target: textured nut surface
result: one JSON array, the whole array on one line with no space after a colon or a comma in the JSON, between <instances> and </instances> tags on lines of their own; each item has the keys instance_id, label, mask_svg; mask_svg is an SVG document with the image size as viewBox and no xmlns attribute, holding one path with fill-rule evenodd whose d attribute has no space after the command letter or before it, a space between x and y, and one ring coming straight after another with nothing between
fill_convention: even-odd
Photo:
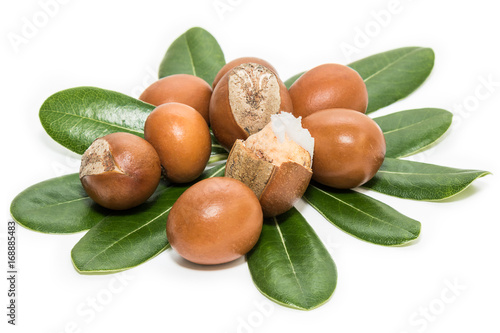
<instances>
[{"instance_id":1,"label":"textured nut surface","mask_svg":"<svg viewBox=\"0 0 500 333\"><path fill-rule=\"evenodd\" d=\"M214 89L222 77L230 70L235 67L245 63L253 63L262 65L268 68L272 71L277 75L278 75L276 69L268 62L262 59L254 57L241 57L243 58L238 58L231 61L222 67L217 74L212 84L212 88Z\"/></svg>"},{"instance_id":2,"label":"textured nut surface","mask_svg":"<svg viewBox=\"0 0 500 333\"><path fill-rule=\"evenodd\" d=\"M192 107L200 113L208 124L209 120L208 111L212 90L209 84L204 80L196 76L185 74L177 74L165 77L155 82L146 89L141 95L139 99L147 103L157 106L171 102L176 102L188 105Z\"/></svg>"},{"instance_id":3,"label":"textured nut surface","mask_svg":"<svg viewBox=\"0 0 500 333\"><path fill-rule=\"evenodd\" d=\"M154 192L160 180L161 170L159 157L154 149L146 140L129 133L113 133L95 140L83 155L80 170L80 179L87 194L96 202L106 208L121 210L134 207L146 201Z\"/></svg>"},{"instance_id":4,"label":"textured nut surface","mask_svg":"<svg viewBox=\"0 0 500 333\"><path fill-rule=\"evenodd\" d=\"M355 110L365 113L368 103L368 94L364 81L356 71L347 66L336 64L323 64L310 70L305 73L293 83L289 90L290 96L292 100L294 109L293 115L297 117L300 116L305 117L317 111L333 108L343 108Z\"/></svg>"},{"instance_id":5,"label":"textured nut surface","mask_svg":"<svg viewBox=\"0 0 500 333\"><path fill-rule=\"evenodd\" d=\"M245 63L233 68L225 74L217 85L212 95L209 110L210 122L215 136L221 145L229 151L236 139L245 139L249 136L261 130L270 120L271 115L276 114L281 111L292 112L293 108L289 94L283 83L275 73L266 67L256 63Z\"/></svg>"},{"instance_id":6,"label":"textured nut surface","mask_svg":"<svg viewBox=\"0 0 500 333\"><path fill-rule=\"evenodd\" d=\"M197 178L203 171L209 159L211 150L211 139L209 129L207 124L198 112L191 107L180 103L168 103L161 105L154 109L145 122L144 133L145 139L152 144L158 153L167 178L173 182L180 183L189 182Z\"/></svg>"},{"instance_id":7,"label":"textured nut surface","mask_svg":"<svg viewBox=\"0 0 500 333\"><path fill-rule=\"evenodd\" d=\"M257 65L258 66L251 65L247 66L239 66L233 69L232 73L229 77L229 103L234 117L237 123L250 135L259 132L270 120L271 114L277 114L280 110L281 98L279 88L278 78L270 70L263 66Z\"/></svg>"},{"instance_id":8,"label":"textured nut surface","mask_svg":"<svg viewBox=\"0 0 500 333\"><path fill-rule=\"evenodd\" d=\"M168 216L166 230L168 239L172 247L184 258L197 264L220 264L234 260L247 253L256 244L261 232L263 220L262 211L258 199L249 188L239 181L225 177L217 177L200 181L185 191L174 204Z\"/></svg>"},{"instance_id":9,"label":"textured nut surface","mask_svg":"<svg viewBox=\"0 0 500 333\"><path fill-rule=\"evenodd\" d=\"M308 151L292 141L287 141L280 143L274 135L270 123L263 130L249 137L245 142L237 139L227 159L225 176L240 180L252 189L259 199L265 217L271 217L287 212L304 193L312 176L311 165L311 157Z\"/></svg>"},{"instance_id":10,"label":"textured nut surface","mask_svg":"<svg viewBox=\"0 0 500 333\"><path fill-rule=\"evenodd\" d=\"M384 159L386 148L384 135L377 123L364 114L353 110L343 109L329 109L314 113L303 120L303 126L308 129L315 141L313 172L313 179L325 185L341 189L353 188L362 185L373 177L380 167Z\"/></svg>"}]
</instances>

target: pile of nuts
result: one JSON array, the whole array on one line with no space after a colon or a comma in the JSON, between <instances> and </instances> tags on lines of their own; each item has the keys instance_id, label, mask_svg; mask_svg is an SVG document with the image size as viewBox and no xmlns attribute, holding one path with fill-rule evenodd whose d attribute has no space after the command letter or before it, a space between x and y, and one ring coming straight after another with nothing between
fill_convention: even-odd
<instances>
[{"instance_id":1,"label":"pile of nuts","mask_svg":"<svg viewBox=\"0 0 500 333\"><path fill-rule=\"evenodd\" d=\"M368 95L364 81L356 71L344 65L326 64L314 68L305 73L287 90L273 65L259 58L248 57L236 59L226 64L215 77L212 87L201 78L185 74L172 75L161 79L149 86L140 97L142 101L156 106L144 124L144 139L128 133L112 133L95 140L83 155L79 178L87 194L98 204L107 208L120 210L132 208L146 201L158 187L162 173L171 183L186 183L196 180L206 168L212 148L210 128L220 144L229 151L225 176L205 179L188 188L174 204L168 216L166 230L169 243L185 259L198 264L218 264L231 261L247 253L256 244L261 231L264 217L272 217L288 211L304 193L311 179L329 187L347 189L362 185L373 177L380 167L385 157L385 138L379 126L365 114L368 102Z\"/></svg>"}]
</instances>

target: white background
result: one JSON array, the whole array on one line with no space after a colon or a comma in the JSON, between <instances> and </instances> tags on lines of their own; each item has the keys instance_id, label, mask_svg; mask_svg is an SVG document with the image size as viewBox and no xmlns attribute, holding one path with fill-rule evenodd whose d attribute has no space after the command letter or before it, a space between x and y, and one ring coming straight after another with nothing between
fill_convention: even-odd
<instances>
[{"instance_id":1,"label":"white background","mask_svg":"<svg viewBox=\"0 0 500 333\"><path fill-rule=\"evenodd\" d=\"M498 216L498 164L500 81L498 33L500 29L498 12L489 0L463 1L400 0L390 17L379 14L393 8L391 0L339 1L268 1L264 0L136 1L60 0L48 19L41 4L55 1L44 0L2 1L0 6L1 38L0 82L2 125L2 238L0 266L6 270L6 222L10 219L9 204L16 194L39 181L78 171L79 157L51 140L40 125L37 112L44 100L57 91L76 86L95 86L137 96L143 88L153 82L161 59L171 42L191 27L200 26L211 32L222 46L227 61L243 56L258 56L271 62L285 79L303 70L328 62L346 63L380 52L404 46L431 46L436 54L435 69L422 87L407 98L373 115L420 107L442 107L455 113L454 125L440 144L413 159L419 161L457 167L487 170L497 174L480 179L458 197L442 202L415 202L367 192L422 223L421 240L408 247L382 247L357 240L331 225L303 202L297 205L326 245L337 265L339 276L337 288L331 300L316 310L305 312L284 308L269 301L254 288L244 259L219 267L196 267L183 261L171 250L138 267L121 274L109 275L79 275L71 265L70 250L82 235L45 235L18 227L18 326L6 325L7 286L5 277L0 285L2 327L8 326L9 332L118 332L122 331L223 332L499 332L500 271L498 265L500 222ZM14 34L21 37L27 21L40 26L17 47L9 40ZM339 46L349 44L358 48L349 56ZM223 13L214 9L216 4L229 6ZM359 32L368 30L370 36L363 41ZM96 300L98 311L91 308L92 299Z\"/></svg>"}]
</instances>

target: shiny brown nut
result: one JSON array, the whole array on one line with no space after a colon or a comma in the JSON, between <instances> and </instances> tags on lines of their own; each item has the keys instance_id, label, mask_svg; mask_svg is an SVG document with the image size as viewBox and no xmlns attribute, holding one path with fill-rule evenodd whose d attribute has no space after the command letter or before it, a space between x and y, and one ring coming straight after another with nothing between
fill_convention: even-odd
<instances>
[{"instance_id":1,"label":"shiny brown nut","mask_svg":"<svg viewBox=\"0 0 500 333\"><path fill-rule=\"evenodd\" d=\"M203 171L208 161L211 151L211 138L208 126L201 115L193 108L184 104L178 103L167 103L159 106L153 110L146 120L144 128L144 137L156 149L166 176L170 181L177 183L189 182L197 178Z\"/></svg>"},{"instance_id":2,"label":"shiny brown nut","mask_svg":"<svg viewBox=\"0 0 500 333\"><path fill-rule=\"evenodd\" d=\"M274 133L272 122L259 132L249 137L246 141L238 140L234 144L227 161L225 175L239 180L249 186L259 199L265 217L272 217L288 211L302 196L307 188L312 175L311 166L312 161L310 152L287 136L282 142L276 137L280 135ZM314 147L313 140L307 132L310 150Z\"/></svg>"},{"instance_id":3,"label":"shiny brown nut","mask_svg":"<svg viewBox=\"0 0 500 333\"><path fill-rule=\"evenodd\" d=\"M167 237L172 248L185 259L198 264L220 264L234 260L246 254L256 244L261 232L263 221L262 211L258 200L254 193L245 185L237 180L225 177L217 177L203 180L192 186L184 192L174 204L168 216L166 228Z\"/></svg>"},{"instance_id":4,"label":"shiny brown nut","mask_svg":"<svg viewBox=\"0 0 500 333\"><path fill-rule=\"evenodd\" d=\"M299 116L306 117L317 111L333 108L343 108L350 109L365 113L368 102L368 94L364 81L358 73L350 67L338 64L323 64L308 71L295 81L289 89L290 96L292 100L294 110L293 114L297 117Z\"/></svg>"},{"instance_id":5,"label":"shiny brown nut","mask_svg":"<svg viewBox=\"0 0 500 333\"><path fill-rule=\"evenodd\" d=\"M385 157L386 147L384 135L377 123L367 116L357 111L345 109L329 109L316 112L303 120L303 126L308 129L315 141L314 149L313 180L328 186L341 189L353 188L362 185L373 177L380 167Z\"/></svg>"},{"instance_id":6,"label":"shiny brown nut","mask_svg":"<svg viewBox=\"0 0 500 333\"><path fill-rule=\"evenodd\" d=\"M268 68L272 71L277 75L278 75L276 69L268 62L262 59L254 57L242 57L233 60L228 63L221 68L214 79L213 83L212 84L212 89L215 89L216 86L222 77L230 70L235 67L245 63L254 63L262 65Z\"/></svg>"},{"instance_id":7,"label":"shiny brown nut","mask_svg":"<svg viewBox=\"0 0 500 333\"><path fill-rule=\"evenodd\" d=\"M135 135L127 133L112 133L95 140L83 155L80 170L80 180L87 194L98 204L109 209L122 210L132 208L146 201L153 193L159 184L161 173L160 160L154 148L145 140Z\"/></svg>"},{"instance_id":8,"label":"shiny brown nut","mask_svg":"<svg viewBox=\"0 0 500 333\"><path fill-rule=\"evenodd\" d=\"M209 116L208 114L209 104L212 92L210 85L204 80L196 76L185 74L175 74L163 78L155 82L146 89L141 95L139 99L147 103L157 106L171 102L177 102L191 106L201 114L207 123L209 122Z\"/></svg>"},{"instance_id":9,"label":"shiny brown nut","mask_svg":"<svg viewBox=\"0 0 500 333\"><path fill-rule=\"evenodd\" d=\"M263 65L252 63L245 63L231 69L221 78L212 95L209 109L210 123L215 137L224 148L230 150L236 139L245 139L249 136L261 130L270 120L271 115L276 114L281 111L292 112L293 108L289 94L284 84L274 72Z\"/></svg>"}]
</instances>

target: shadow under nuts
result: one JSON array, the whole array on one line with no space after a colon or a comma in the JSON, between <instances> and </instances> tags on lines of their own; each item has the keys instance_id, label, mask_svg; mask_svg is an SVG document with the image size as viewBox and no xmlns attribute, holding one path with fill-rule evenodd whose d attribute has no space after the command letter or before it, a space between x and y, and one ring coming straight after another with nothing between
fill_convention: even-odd
<instances>
[{"instance_id":1,"label":"shadow under nuts","mask_svg":"<svg viewBox=\"0 0 500 333\"><path fill-rule=\"evenodd\" d=\"M269 123L271 115L276 114L281 111L292 112L293 108L289 94L285 86L278 76L270 69L262 65L254 63L244 63L228 71L221 79L215 88L210 101L209 111L210 123L215 137L224 148L229 150L237 139L245 140L248 136L256 133Z\"/></svg>"},{"instance_id":2,"label":"shadow under nuts","mask_svg":"<svg viewBox=\"0 0 500 333\"><path fill-rule=\"evenodd\" d=\"M290 96L292 100L294 109L294 116L299 116L306 117L315 112L326 109L335 108L343 108L350 109L365 113L368 103L368 93L363 78L353 69L347 66L338 64L323 64L308 71L296 80L289 89Z\"/></svg>"},{"instance_id":3,"label":"shadow under nuts","mask_svg":"<svg viewBox=\"0 0 500 333\"><path fill-rule=\"evenodd\" d=\"M160 160L154 148L145 140L133 134L117 132L96 139L83 155L80 170L80 179L84 189L91 199L100 205L109 209L122 210L134 207L144 202L153 194L159 183L161 174Z\"/></svg>"},{"instance_id":4,"label":"shadow under nuts","mask_svg":"<svg viewBox=\"0 0 500 333\"><path fill-rule=\"evenodd\" d=\"M191 107L180 103L167 103L159 106L153 110L146 120L144 128L144 137L156 150L158 154L167 179L176 183L183 183L192 181L202 174L209 159L211 151L211 138L208 126L202 116L195 110Z\"/></svg>"},{"instance_id":5,"label":"shadow under nuts","mask_svg":"<svg viewBox=\"0 0 500 333\"><path fill-rule=\"evenodd\" d=\"M246 254L256 244L261 232L263 221L262 211L258 200L254 193L245 185L237 180L225 177L216 177L200 181L186 190L174 204L168 216L166 227L167 238L173 249L184 258L192 262L200 264L220 264L232 261Z\"/></svg>"},{"instance_id":6,"label":"shadow under nuts","mask_svg":"<svg viewBox=\"0 0 500 333\"><path fill-rule=\"evenodd\" d=\"M289 113L282 112L271 117L271 122L259 132L250 136L246 141L237 140L230 153L226 165L226 176L240 180L252 189L259 199L265 217L272 217L288 211L304 193L312 176L311 168L314 145L314 141L308 131L301 126L301 121Z\"/></svg>"},{"instance_id":7,"label":"shadow under nuts","mask_svg":"<svg viewBox=\"0 0 500 333\"><path fill-rule=\"evenodd\" d=\"M212 92L210 85L204 80L193 75L185 74L175 74L163 78L150 85L141 95L139 99L147 103L157 106L171 102L177 102L191 106L201 114L207 123L209 122L209 116L208 112L209 108L209 104Z\"/></svg>"},{"instance_id":8,"label":"shadow under nuts","mask_svg":"<svg viewBox=\"0 0 500 333\"><path fill-rule=\"evenodd\" d=\"M369 117L357 111L345 109L329 109L314 113L303 120L303 126L308 129L315 141L314 154L313 179L318 182L331 187L342 189L347 189L359 186L370 180L376 173L384 161L386 149L384 134L376 122Z\"/></svg>"}]
</instances>

